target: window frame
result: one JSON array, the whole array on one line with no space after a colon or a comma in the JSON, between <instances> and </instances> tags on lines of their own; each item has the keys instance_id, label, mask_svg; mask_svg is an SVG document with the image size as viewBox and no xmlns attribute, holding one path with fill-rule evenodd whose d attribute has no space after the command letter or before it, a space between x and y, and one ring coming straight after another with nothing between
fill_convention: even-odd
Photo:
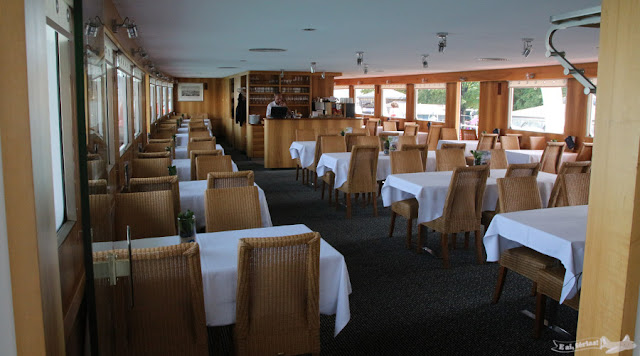
<instances>
[{"instance_id":1,"label":"window frame","mask_svg":"<svg viewBox=\"0 0 640 356\"><path fill-rule=\"evenodd\" d=\"M156 120L156 101L155 97L156 93L156 89L155 80L151 78L149 85L150 103L150 115L151 123L154 123Z\"/></svg>"},{"instance_id":2,"label":"window frame","mask_svg":"<svg viewBox=\"0 0 640 356\"><path fill-rule=\"evenodd\" d=\"M343 103L340 99L346 98L350 98L349 91L349 86L345 86L335 85L333 89L332 96L333 96L337 99L340 100L341 103ZM346 90L347 92L347 96L343 96L339 97L335 96L336 92L336 90Z\"/></svg>"},{"instance_id":3,"label":"window frame","mask_svg":"<svg viewBox=\"0 0 640 356\"><path fill-rule=\"evenodd\" d=\"M595 124L596 104L593 103L597 101L597 94L591 93L587 96L587 104L586 131L585 133L586 137L595 138ZM595 85L597 85L597 78L590 78L590 81ZM593 121L594 130L591 134L591 125L592 121ZM593 120L592 119L593 116Z\"/></svg>"},{"instance_id":4,"label":"window frame","mask_svg":"<svg viewBox=\"0 0 640 356\"><path fill-rule=\"evenodd\" d=\"M414 112L415 120L418 121L430 122L438 124L444 124L446 121L447 91L447 87L446 83L431 83L427 84L423 83L414 84ZM419 90L445 90L445 117L443 121L424 119L418 118L418 104Z\"/></svg>"},{"instance_id":5,"label":"window frame","mask_svg":"<svg viewBox=\"0 0 640 356\"><path fill-rule=\"evenodd\" d=\"M124 142L120 145L120 137L122 133L119 131L118 140L118 147L120 156L123 156L126 151L131 145L132 142L131 137L131 132L130 128L131 124L130 115L131 107L130 103L131 101L131 76L119 68L116 68L116 74L117 78L116 83L116 89L118 101L118 105L124 105L124 122L122 126L124 129ZM120 92L121 88L119 77L124 77L124 103L120 103ZM118 108L118 125L120 130L119 121L120 123L120 108Z\"/></svg>"},{"instance_id":6,"label":"window frame","mask_svg":"<svg viewBox=\"0 0 640 356\"><path fill-rule=\"evenodd\" d=\"M134 68L133 72L132 81L132 109L133 115L134 135L134 139L137 139L143 131L143 112L142 110L144 101L143 98L143 90L144 84L143 73L138 68Z\"/></svg>"},{"instance_id":7,"label":"window frame","mask_svg":"<svg viewBox=\"0 0 640 356\"><path fill-rule=\"evenodd\" d=\"M512 118L514 94L514 89L523 88L565 88L568 94L567 79L556 79L554 80L544 80L522 81L510 81L508 87L509 92L508 111L508 129L518 131L530 132L544 134L554 134L563 135L565 131L567 119L566 112L566 95L564 98L565 102L564 103L565 107L563 113L563 127L561 132L555 132L544 130L529 130L521 128L514 128L512 125Z\"/></svg>"},{"instance_id":8,"label":"window frame","mask_svg":"<svg viewBox=\"0 0 640 356\"><path fill-rule=\"evenodd\" d=\"M356 115L369 116L373 117L374 115L375 117L375 85L356 85L358 86L354 86L354 93L355 113ZM373 110L371 114L366 114L362 112L358 112L358 106L362 111L362 106L358 105L358 90L367 90L365 89L369 89L373 90L374 94L373 105Z\"/></svg>"},{"instance_id":9,"label":"window frame","mask_svg":"<svg viewBox=\"0 0 640 356\"><path fill-rule=\"evenodd\" d=\"M386 84L380 86L381 103L382 107L381 108L381 117L384 117L390 119L406 120L406 114L407 94L406 96L407 88L407 84ZM405 90L405 98L404 102L405 104L403 117L395 116L397 117L390 117L389 113L385 113L386 107L384 94L385 90Z\"/></svg>"}]
</instances>

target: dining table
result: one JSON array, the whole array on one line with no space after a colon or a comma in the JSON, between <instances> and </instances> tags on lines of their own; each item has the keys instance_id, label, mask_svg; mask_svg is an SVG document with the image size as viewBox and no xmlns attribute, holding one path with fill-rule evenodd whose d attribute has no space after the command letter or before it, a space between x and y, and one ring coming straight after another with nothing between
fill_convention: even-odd
<instances>
[{"instance_id":1,"label":"dining table","mask_svg":"<svg viewBox=\"0 0 640 356\"><path fill-rule=\"evenodd\" d=\"M544 150L505 150L506 157L509 164L519 164L536 163L540 162L543 154ZM571 152L563 152L562 158L562 162L575 162L577 157L577 153Z\"/></svg>"},{"instance_id":2,"label":"dining table","mask_svg":"<svg viewBox=\"0 0 640 356\"><path fill-rule=\"evenodd\" d=\"M521 211L499 214L495 216L486 231L483 239L488 262L497 262L503 252L509 249L525 246L548 256L558 259L566 270L560 299L560 303L575 296L581 287L587 225L588 205L583 205Z\"/></svg>"},{"instance_id":3,"label":"dining table","mask_svg":"<svg viewBox=\"0 0 640 356\"><path fill-rule=\"evenodd\" d=\"M301 167L305 168L313 165L315 157L315 151L316 141L293 141L289 149L290 154L292 159L300 159Z\"/></svg>"},{"instance_id":4,"label":"dining table","mask_svg":"<svg viewBox=\"0 0 640 356\"><path fill-rule=\"evenodd\" d=\"M381 191L384 206L387 207L398 201L414 198L418 201L418 213L417 222L422 223L434 220L442 216L445 203L453 171L442 171L438 172L395 174L387 176ZM487 180L483 201L483 211L494 211L496 207L498 196L497 179L505 176L507 169L495 169L490 171L490 175ZM557 175L544 172L538 172L537 181L541 198L542 206L546 208Z\"/></svg>"},{"instance_id":5,"label":"dining table","mask_svg":"<svg viewBox=\"0 0 640 356\"><path fill-rule=\"evenodd\" d=\"M181 211L192 210L196 218L196 227L199 229L204 229L206 225L205 212L205 192L207 188L207 180L198 180L194 181L179 181L180 201L180 205ZM253 184L258 188L260 209L262 225L264 227L268 227L273 226L267 201L263 190L255 183Z\"/></svg>"},{"instance_id":6,"label":"dining table","mask_svg":"<svg viewBox=\"0 0 640 356\"><path fill-rule=\"evenodd\" d=\"M191 159L174 159L171 164L176 167L178 178L180 182L191 181ZM233 160L231 161L233 172L237 172L238 168L235 162Z\"/></svg>"},{"instance_id":7,"label":"dining table","mask_svg":"<svg viewBox=\"0 0 640 356\"><path fill-rule=\"evenodd\" d=\"M187 146L179 146L175 148L175 153L176 159L189 159L188 155L187 154ZM221 150L223 155L225 154L224 149L220 144L216 144L216 150Z\"/></svg>"},{"instance_id":8,"label":"dining table","mask_svg":"<svg viewBox=\"0 0 640 356\"><path fill-rule=\"evenodd\" d=\"M307 226L301 224L209 233L197 233L195 240L199 245L206 324L211 327L235 324L236 318L236 298L238 267L238 243L241 238L262 238L297 235L312 232ZM326 315L335 315L334 335L338 334L350 320L349 296L352 290L348 271L344 256L322 238L320 242L319 265L319 313ZM168 236L166 237L146 238L131 240L132 249L145 248L151 248L176 245L181 242L180 236ZM112 242L101 242L92 244L93 252L127 248L127 241L116 241Z\"/></svg>"}]
</instances>

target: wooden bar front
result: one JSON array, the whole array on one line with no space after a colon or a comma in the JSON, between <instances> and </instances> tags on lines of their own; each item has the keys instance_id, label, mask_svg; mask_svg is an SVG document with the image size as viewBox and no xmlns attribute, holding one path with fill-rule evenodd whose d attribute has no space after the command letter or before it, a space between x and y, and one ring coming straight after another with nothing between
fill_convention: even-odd
<instances>
[{"instance_id":1,"label":"wooden bar front","mask_svg":"<svg viewBox=\"0 0 640 356\"><path fill-rule=\"evenodd\" d=\"M280 119L264 118L265 168L291 168L295 167L295 161L290 157L289 148L292 142L295 141L295 134L297 129L314 129L318 130L327 129L342 129L348 127L360 128L363 124L362 119L346 118L313 118L291 119Z\"/></svg>"}]
</instances>

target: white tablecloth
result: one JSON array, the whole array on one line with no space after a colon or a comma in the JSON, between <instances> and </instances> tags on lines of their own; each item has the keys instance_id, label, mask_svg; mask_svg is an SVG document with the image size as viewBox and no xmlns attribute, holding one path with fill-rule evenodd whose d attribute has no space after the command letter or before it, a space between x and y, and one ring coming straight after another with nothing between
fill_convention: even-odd
<instances>
[{"instance_id":1,"label":"white tablecloth","mask_svg":"<svg viewBox=\"0 0 640 356\"><path fill-rule=\"evenodd\" d=\"M440 149L442 144L445 143L451 143L458 144L462 143L466 144L465 151L465 156L473 156L471 152L472 150L476 150L477 149L478 141L474 140L439 140L437 147L437 149Z\"/></svg>"},{"instance_id":2,"label":"white tablecloth","mask_svg":"<svg viewBox=\"0 0 640 356\"><path fill-rule=\"evenodd\" d=\"M191 181L191 170L190 159L174 159L172 162L173 165L176 166L178 178L180 182ZM232 160L232 167L234 172L238 171L237 165Z\"/></svg>"},{"instance_id":3,"label":"white tablecloth","mask_svg":"<svg viewBox=\"0 0 640 356\"><path fill-rule=\"evenodd\" d=\"M544 150L505 150L506 154L507 160L509 164L519 164L536 163L540 161ZM563 152L562 158L562 162L575 162L578 153L567 152Z\"/></svg>"},{"instance_id":4,"label":"white tablecloth","mask_svg":"<svg viewBox=\"0 0 640 356\"><path fill-rule=\"evenodd\" d=\"M382 188L381 194L385 208L395 202L416 197L419 205L418 223L431 221L442 216L444 206L452 175L452 171L435 172L400 174L388 176ZM500 169L491 171L487 183L483 200L483 211L495 211L498 195L496 179L505 177L506 169ZM543 207L546 207L556 178L555 174L540 172L537 179Z\"/></svg>"},{"instance_id":5,"label":"white tablecloth","mask_svg":"<svg viewBox=\"0 0 640 356\"><path fill-rule=\"evenodd\" d=\"M197 228L200 229L206 227L205 212L205 206L204 195L207 185L207 180L199 180L197 181L193 181L179 182L180 196L181 211L185 211L189 209L195 213ZM264 192L260 187L256 185L258 187L262 225L264 227L268 227L273 226L267 201Z\"/></svg>"},{"instance_id":6,"label":"white tablecloth","mask_svg":"<svg viewBox=\"0 0 640 356\"><path fill-rule=\"evenodd\" d=\"M180 147L176 147L175 151L176 159L189 159L189 157L187 155L187 148L185 145L184 147L178 146ZM223 155L224 155L224 151L223 147L219 144L216 144L216 148L217 150L221 150Z\"/></svg>"},{"instance_id":7,"label":"white tablecloth","mask_svg":"<svg viewBox=\"0 0 640 356\"><path fill-rule=\"evenodd\" d=\"M303 168L309 167L313 164L315 152L316 141L293 141L289 149L290 153L292 159L300 158L301 163Z\"/></svg>"},{"instance_id":8,"label":"white tablecloth","mask_svg":"<svg viewBox=\"0 0 640 356\"><path fill-rule=\"evenodd\" d=\"M581 287L587 224L588 205L523 211L495 215L484 236L484 243L487 254L487 261L498 261L503 251L523 245L549 256L556 258L561 261L566 270L560 302L573 298Z\"/></svg>"},{"instance_id":9,"label":"white tablecloth","mask_svg":"<svg viewBox=\"0 0 640 356\"><path fill-rule=\"evenodd\" d=\"M342 152L338 153L329 153L323 154L318 162L317 171L318 177L322 177L327 171L332 171L335 175L335 181L334 188L336 189L342 186L347 181L350 161L351 156L351 152ZM390 156L380 152L378 157L377 172L377 180L385 180L391 173Z\"/></svg>"},{"instance_id":10,"label":"white tablecloth","mask_svg":"<svg viewBox=\"0 0 640 356\"><path fill-rule=\"evenodd\" d=\"M207 325L212 326L230 325L235 323L238 256L238 243L240 238L285 236L312 232L306 225L290 225L265 228L212 233L197 234L196 240L200 246ZM343 256L325 241L321 239L319 278L319 309L321 314L330 315L336 314L334 334L338 334L348 322L350 318L349 297L351 286L346 264Z\"/></svg>"}]
</instances>

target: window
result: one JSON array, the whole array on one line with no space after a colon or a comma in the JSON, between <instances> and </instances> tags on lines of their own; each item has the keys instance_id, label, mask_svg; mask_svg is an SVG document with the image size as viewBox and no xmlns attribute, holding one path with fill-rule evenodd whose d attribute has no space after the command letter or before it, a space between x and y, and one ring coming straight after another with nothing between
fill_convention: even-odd
<instances>
[{"instance_id":1,"label":"window","mask_svg":"<svg viewBox=\"0 0 640 356\"><path fill-rule=\"evenodd\" d=\"M445 123L446 105L446 84L442 83L443 84L416 84L415 103L416 103L415 112L417 120L425 120Z\"/></svg>"},{"instance_id":2,"label":"window","mask_svg":"<svg viewBox=\"0 0 640 356\"><path fill-rule=\"evenodd\" d=\"M156 104L155 95L156 91L156 87L154 84L150 84L150 92L149 90L150 96L150 113L151 121L152 123L156 121L156 109L155 111Z\"/></svg>"},{"instance_id":3,"label":"window","mask_svg":"<svg viewBox=\"0 0 640 356\"><path fill-rule=\"evenodd\" d=\"M168 104L167 93L167 87L163 85L162 90L163 97L162 104L163 104L162 111L163 115L165 115L168 113L167 108Z\"/></svg>"},{"instance_id":4,"label":"window","mask_svg":"<svg viewBox=\"0 0 640 356\"><path fill-rule=\"evenodd\" d=\"M550 133L564 133L566 97L566 80L548 80L544 81L510 82L510 112L509 125L510 129Z\"/></svg>"},{"instance_id":5,"label":"window","mask_svg":"<svg viewBox=\"0 0 640 356\"><path fill-rule=\"evenodd\" d=\"M368 86L366 87L359 87L355 89L355 113L362 115L374 115L375 109L375 86Z\"/></svg>"},{"instance_id":6,"label":"window","mask_svg":"<svg viewBox=\"0 0 640 356\"><path fill-rule=\"evenodd\" d=\"M129 143L129 102L129 92L128 88L129 76L121 70L117 70L117 83L118 105L118 116L119 138L119 144L120 154L122 155L126 149Z\"/></svg>"},{"instance_id":7,"label":"window","mask_svg":"<svg viewBox=\"0 0 640 356\"><path fill-rule=\"evenodd\" d=\"M134 127L135 137L138 137L142 130L142 98L141 94L142 90L142 81L137 78L133 78L133 109Z\"/></svg>"},{"instance_id":8,"label":"window","mask_svg":"<svg viewBox=\"0 0 640 356\"><path fill-rule=\"evenodd\" d=\"M161 84L157 84L156 87L156 119L160 118L163 114L162 113L162 99L163 101L162 94L162 89Z\"/></svg>"},{"instance_id":9,"label":"window","mask_svg":"<svg viewBox=\"0 0 640 356\"><path fill-rule=\"evenodd\" d=\"M460 109L460 129L473 129L477 131L479 118L478 114L479 108L480 84L479 82L461 82Z\"/></svg>"},{"instance_id":10,"label":"window","mask_svg":"<svg viewBox=\"0 0 640 356\"><path fill-rule=\"evenodd\" d=\"M169 112L173 112L173 87L170 86L168 89L168 110Z\"/></svg>"},{"instance_id":11,"label":"window","mask_svg":"<svg viewBox=\"0 0 640 356\"><path fill-rule=\"evenodd\" d=\"M587 133L586 131L587 136L594 137L595 129L596 102L596 94L589 94L588 99L588 104L587 112L588 110L587 119ZM597 85L597 80L595 77L594 79L590 79L593 84Z\"/></svg>"},{"instance_id":12,"label":"window","mask_svg":"<svg viewBox=\"0 0 640 356\"><path fill-rule=\"evenodd\" d=\"M342 103L346 102L342 99L346 99L350 97L349 94L349 90L348 86L334 86L333 96L338 99L339 99L341 103Z\"/></svg>"},{"instance_id":13,"label":"window","mask_svg":"<svg viewBox=\"0 0 640 356\"><path fill-rule=\"evenodd\" d=\"M382 110L383 108L382 116L390 118L399 118L404 119L406 116L406 85L386 86L382 86Z\"/></svg>"}]
</instances>

